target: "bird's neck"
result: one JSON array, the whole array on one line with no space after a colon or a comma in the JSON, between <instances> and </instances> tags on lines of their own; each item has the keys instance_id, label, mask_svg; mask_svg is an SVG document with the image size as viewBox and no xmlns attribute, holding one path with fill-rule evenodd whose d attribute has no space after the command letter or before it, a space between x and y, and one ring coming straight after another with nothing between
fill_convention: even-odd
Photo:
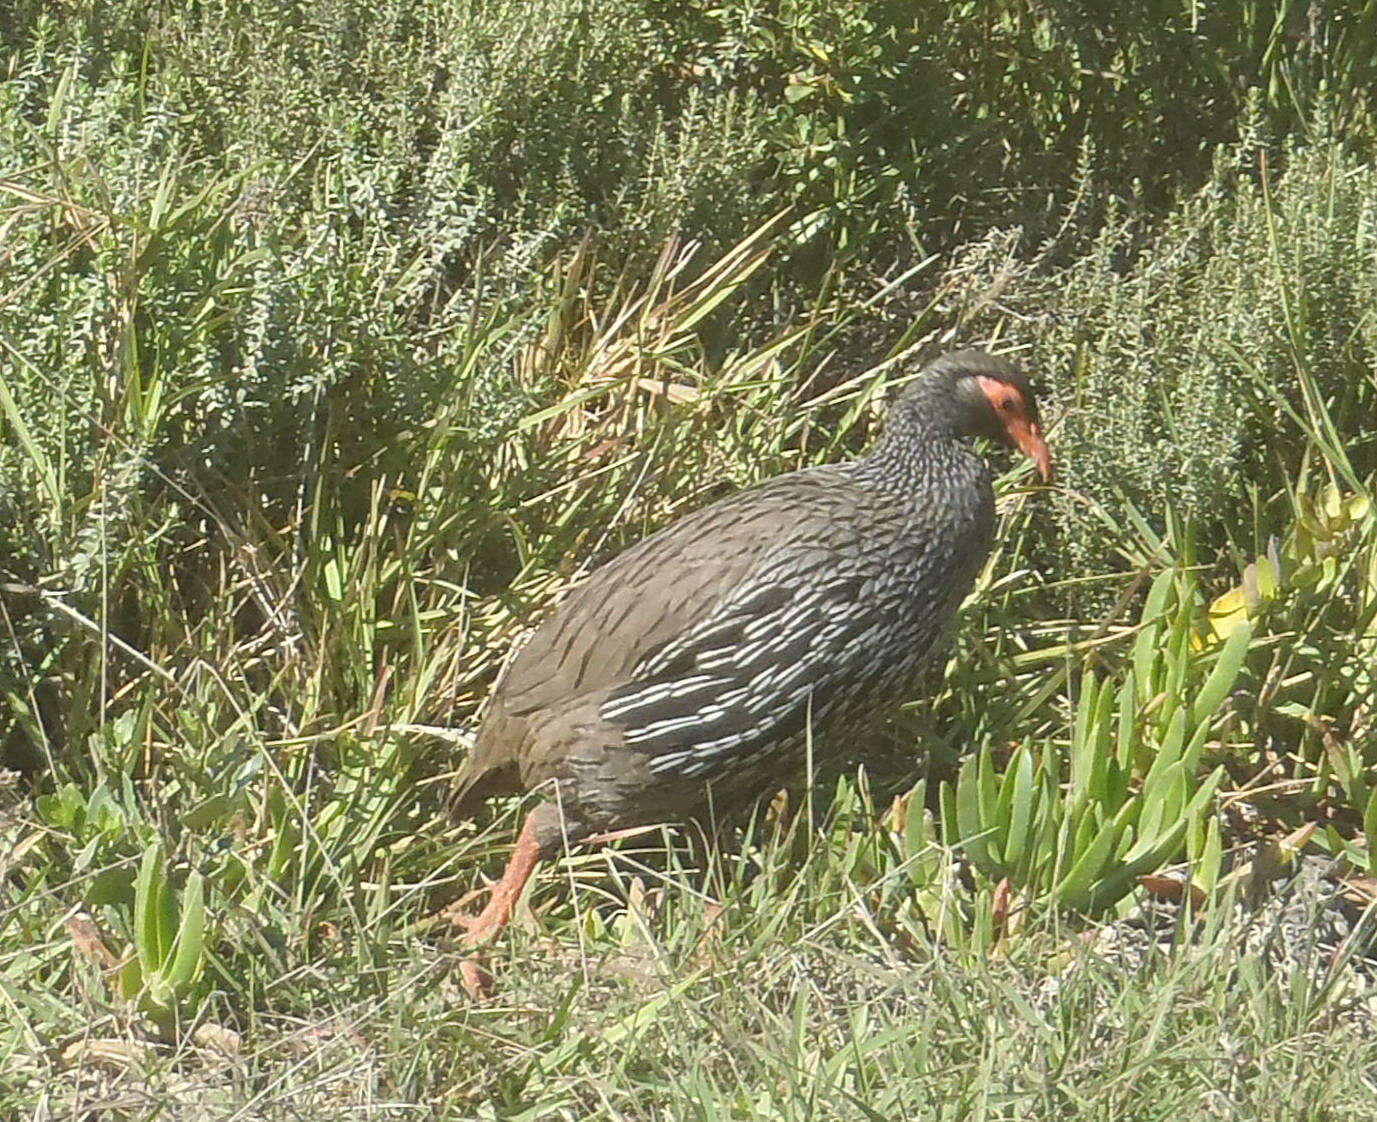
<instances>
[{"instance_id":1,"label":"bird's neck","mask_svg":"<svg viewBox=\"0 0 1377 1122\"><path fill-rule=\"evenodd\" d=\"M973 483L986 476L984 463L965 441L957 436L951 426L938 419L909 418L903 427L890 426L868 454L855 463L857 474L876 484L906 495L916 497L949 492L953 488Z\"/></svg>"}]
</instances>

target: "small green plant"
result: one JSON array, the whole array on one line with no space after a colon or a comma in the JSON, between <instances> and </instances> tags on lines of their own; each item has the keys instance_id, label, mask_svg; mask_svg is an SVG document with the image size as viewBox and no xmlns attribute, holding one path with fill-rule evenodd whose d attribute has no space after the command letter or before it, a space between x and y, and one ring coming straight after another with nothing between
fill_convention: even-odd
<instances>
[{"instance_id":1,"label":"small green plant","mask_svg":"<svg viewBox=\"0 0 1377 1122\"><path fill-rule=\"evenodd\" d=\"M1215 599L1208 610L1212 633L1223 637L1244 626L1255 629L1260 650L1252 659L1260 686L1249 719L1287 777L1288 808L1309 814L1322 809L1341 820L1328 826L1323 836L1336 851L1349 845L1343 838L1368 820L1369 801L1377 787L1377 598L1377 514L1368 491L1348 492L1329 482L1317 487L1300 484L1289 494L1293 521L1279 544L1273 539L1265 553L1243 567L1240 582ZM1240 761L1237 770L1246 771L1248 761Z\"/></svg>"},{"instance_id":2,"label":"small green plant","mask_svg":"<svg viewBox=\"0 0 1377 1122\"><path fill-rule=\"evenodd\" d=\"M1322 839L1332 852L1346 854L1358 870L1377 876L1377 515L1370 482L1365 493L1345 493L1331 483L1313 497L1299 491L1295 497L1298 517L1280 552L1280 575L1274 595L1249 607L1275 631L1290 630L1301 636L1280 673L1285 685L1278 689L1272 711L1300 728L1297 775L1308 778L1311 798L1332 803ZM1352 836L1354 825L1361 827L1361 840Z\"/></svg>"},{"instance_id":3,"label":"small green plant","mask_svg":"<svg viewBox=\"0 0 1377 1122\"><path fill-rule=\"evenodd\" d=\"M962 849L975 867L991 879L1008 879L1014 888L1078 912L1097 912L1112 907L1134 887L1137 879L1179 856L1189 841L1196 850L1205 837L1214 794L1225 772L1221 766L1201 777L1202 756L1219 726L1218 713L1241 671L1251 638L1251 626L1239 626L1222 644L1200 643L1200 604L1190 575L1169 569L1157 577L1145 603L1130 662L1121 677L1099 676L1090 665L1084 669L1068 748L1069 770L1051 746L1038 757L1026 742L1014 752L1001 778L988 744L964 763L954 783L944 785L941 794L943 840Z\"/></svg>"},{"instance_id":4,"label":"small green plant","mask_svg":"<svg viewBox=\"0 0 1377 1122\"><path fill-rule=\"evenodd\" d=\"M203 966L206 923L203 879L194 869L188 876L179 902L167 877L161 844L154 842L145 851L136 881L132 930L133 952L119 971L118 986L122 997L136 1001L161 1026L167 1027L176 1019L182 1001Z\"/></svg>"}]
</instances>

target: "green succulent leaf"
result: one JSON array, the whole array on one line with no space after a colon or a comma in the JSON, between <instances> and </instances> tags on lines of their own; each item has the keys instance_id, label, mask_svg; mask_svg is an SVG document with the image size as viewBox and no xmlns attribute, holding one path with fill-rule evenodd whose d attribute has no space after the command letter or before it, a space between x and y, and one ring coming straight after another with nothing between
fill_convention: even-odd
<instances>
[{"instance_id":1,"label":"green succulent leaf","mask_svg":"<svg viewBox=\"0 0 1377 1122\"><path fill-rule=\"evenodd\" d=\"M170 992L175 997L182 993L198 971L202 960L205 927L204 888L201 873L193 871L188 877L182 898L181 919L163 976Z\"/></svg>"},{"instance_id":2,"label":"green succulent leaf","mask_svg":"<svg viewBox=\"0 0 1377 1122\"><path fill-rule=\"evenodd\" d=\"M1252 641L1254 626L1245 620L1230 633L1218 655L1209 676L1196 695L1192 709L1192 720L1198 723L1209 718L1233 689Z\"/></svg>"}]
</instances>

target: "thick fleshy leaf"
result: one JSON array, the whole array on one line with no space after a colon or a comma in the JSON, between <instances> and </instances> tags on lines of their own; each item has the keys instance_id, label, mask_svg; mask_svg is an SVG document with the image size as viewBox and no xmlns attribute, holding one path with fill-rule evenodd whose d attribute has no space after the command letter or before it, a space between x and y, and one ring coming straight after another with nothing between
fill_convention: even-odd
<instances>
[{"instance_id":1,"label":"thick fleshy leaf","mask_svg":"<svg viewBox=\"0 0 1377 1122\"><path fill-rule=\"evenodd\" d=\"M1233 688L1246 656L1253 636L1253 625L1245 620L1230 633L1216 660L1208 678L1196 695L1192 708L1193 720L1198 722L1212 715Z\"/></svg>"}]
</instances>

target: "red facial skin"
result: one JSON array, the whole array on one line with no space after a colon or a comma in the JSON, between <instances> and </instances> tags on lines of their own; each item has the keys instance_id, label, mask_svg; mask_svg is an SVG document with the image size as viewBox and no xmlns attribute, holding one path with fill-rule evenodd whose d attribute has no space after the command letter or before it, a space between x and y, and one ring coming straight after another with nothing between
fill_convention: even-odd
<instances>
[{"instance_id":1,"label":"red facial skin","mask_svg":"<svg viewBox=\"0 0 1377 1122\"><path fill-rule=\"evenodd\" d=\"M1050 451L1042 435L1040 427L1030 416L1027 404L1021 392L1014 386L994 378L981 376L978 380L978 384L1002 423L1010 443L1018 448L1032 460L1040 477L1047 483L1051 483L1053 471Z\"/></svg>"}]
</instances>

